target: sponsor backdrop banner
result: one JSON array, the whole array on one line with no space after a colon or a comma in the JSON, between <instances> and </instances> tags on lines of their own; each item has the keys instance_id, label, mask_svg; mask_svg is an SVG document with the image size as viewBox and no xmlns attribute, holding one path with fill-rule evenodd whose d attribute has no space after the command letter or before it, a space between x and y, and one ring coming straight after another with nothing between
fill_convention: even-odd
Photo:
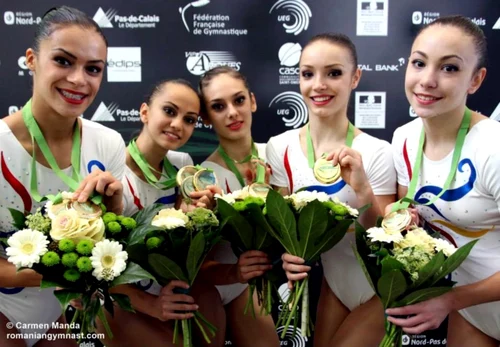
<instances>
[{"instance_id":1,"label":"sponsor backdrop banner","mask_svg":"<svg viewBox=\"0 0 500 347\"><path fill-rule=\"evenodd\" d=\"M286 130L303 126L308 121L307 110L299 91L298 62L302 48L312 35L324 32L340 32L349 36L357 46L360 69L364 72L360 84L352 94L348 112L350 119L356 126L373 135L391 141L393 130L415 117L404 95L404 76L413 37L420 27L443 15L460 14L469 17L484 30L489 42L489 62L500 61L500 2L496 0L431 0L409 1L383 0L260 0L176 0L84 1L67 0L65 4L79 8L89 14L102 28L109 41L108 62L100 91L93 104L82 116L120 131L126 141L141 128L139 108L151 85L161 79L184 78L196 85L200 76L211 67L222 65L232 66L246 75L256 96L258 108L253 121L253 136L257 142L266 142L270 137ZM57 2L27 0L16 2L1 1L0 6L0 79L0 118L18 110L31 95L31 76L26 66L24 55L32 40L36 26L47 9L61 4ZM468 99L471 108L500 121L500 97L494 92L500 76L499 64L490 64L487 77L479 92ZM203 160L215 147L217 140L210 127L199 121L191 141L182 149L191 153L197 163ZM404 338L404 345L446 345L445 334L439 330L430 334ZM312 340L290 335L281 344L301 347L312 346ZM318 266L318 273L311 297L317 299L322 269ZM280 297L287 297L286 286L280 286ZM276 304L276 315L281 308Z\"/></svg>"}]
</instances>

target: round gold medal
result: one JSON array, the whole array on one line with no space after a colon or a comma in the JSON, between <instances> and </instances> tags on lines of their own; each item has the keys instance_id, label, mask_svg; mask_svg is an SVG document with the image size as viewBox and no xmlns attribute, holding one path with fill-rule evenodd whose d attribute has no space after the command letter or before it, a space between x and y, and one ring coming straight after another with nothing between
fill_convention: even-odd
<instances>
[{"instance_id":1,"label":"round gold medal","mask_svg":"<svg viewBox=\"0 0 500 347\"><path fill-rule=\"evenodd\" d=\"M86 201L88 202L81 203L77 201L73 201L71 204L71 208L78 212L81 217L89 219L94 219L100 217L102 214L102 210L100 206L96 205L91 202Z\"/></svg>"},{"instance_id":2,"label":"round gold medal","mask_svg":"<svg viewBox=\"0 0 500 347\"><path fill-rule=\"evenodd\" d=\"M412 218L410 212L406 209L396 211L392 212L386 215L382 221L381 227L387 230L396 230L401 231L407 228L411 224Z\"/></svg>"},{"instance_id":3,"label":"round gold medal","mask_svg":"<svg viewBox=\"0 0 500 347\"><path fill-rule=\"evenodd\" d=\"M181 193L185 199L190 199L190 193L191 193L197 190L195 188L193 185L193 180L194 176L188 176L182 181L181 188Z\"/></svg>"},{"instance_id":4,"label":"round gold medal","mask_svg":"<svg viewBox=\"0 0 500 347\"><path fill-rule=\"evenodd\" d=\"M262 183L254 183L249 186L249 189L250 195L256 196L261 198L265 200L267 197L268 192L272 189L269 185Z\"/></svg>"},{"instance_id":5,"label":"round gold medal","mask_svg":"<svg viewBox=\"0 0 500 347\"><path fill-rule=\"evenodd\" d=\"M315 163L313 169L314 175L317 180L325 184L333 183L340 177L341 171L340 165L333 165L331 160L326 160L326 157L320 157Z\"/></svg>"},{"instance_id":6,"label":"round gold medal","mask_svg":"<svg viewBox=\"0 0 500 347\"><path fill-rule=\"evenodd\" d=\"M192 176L198 171L195 166L184 166L179 170L177 174L176 179L178 186L182 186L182 183L187 177Z\"/></svg>"},{"instance_id":7,"label":"round gold medal","mask_svg":"<svg viewBox=\"0 0 500 347\"><path fill-rule=\"evenodd\" d=\"M217 185L217 179L214 172L206 169L203 169L194 174L193 179L193 185L196 190L199 191L205 190L208 186L213 185Z\"/></svg>"}]
</instances>

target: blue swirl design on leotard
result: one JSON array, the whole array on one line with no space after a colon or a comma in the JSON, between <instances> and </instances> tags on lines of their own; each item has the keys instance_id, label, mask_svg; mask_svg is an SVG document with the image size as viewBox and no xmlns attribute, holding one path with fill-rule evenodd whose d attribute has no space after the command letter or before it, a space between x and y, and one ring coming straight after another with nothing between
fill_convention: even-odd
<instances>
[{"instance_id":1,"label":"blue swirl design on leotard","mask_svg":"<svg viewBox=\"0 0 500 347\"><path fill-rule=\"evenodd\" d=\"M178 193L179 192L178 187L175 187L175 190L173 194L167 196L161 197L155 201L155 203L164 204L166 205L175 203L177 199Z\"/></svg>"},{"instance_id":2,"label":"blue swirl design on leotard","mask_svg":"<svg viewBox=\"0 0 500 347\"><path fill-rule=\"evenodd\" d=\"M342 179L340 181L330 185L317 185L311 186L304 188L304 190L312 192L314 191L327 193L325 194L329 195L336 194L346 186L346 182Z\"/></svg>"},{"instance_id":3,"label":"blue swirl design on leotard","mask_svg":"<svg viewBox=\"0 0 500 347\"><path fill-rule=\"evenodd\" d=\"M102 171L106 171L104 164L97 160L92 160L88 162L87 166L87 170L90 174L91 173L94 166L96 166Z\"/></svg>"},{"instance_id":4,"label":"blue swirl design on leotard","mask_svg":"<svg viewBox=\"0 0 500 347\"><path fill-rule=\"evenodd\" d=\"M453 201L457 201L461 199L469 193L473 188L475 182L477 178L477 173L475 168L472 162L469 158L465 158L459 162L458 167L458 172L464 172L463 168L464 165L468 165L470 169L470 176L465 184L459 187L454 189L450 189L444 192L439 199L450 202ZM422 195L431 193L429 194L437 195L441 192L442 188L437 186L428 185L420 188L415 195L414 200L419 203L424 204L430 201L430 199L422 197ZM427 206L437 213L438 215L447 220L450 220L444 216L437 208L434 204L432 204Z\"/></svg>"}]
</instances>

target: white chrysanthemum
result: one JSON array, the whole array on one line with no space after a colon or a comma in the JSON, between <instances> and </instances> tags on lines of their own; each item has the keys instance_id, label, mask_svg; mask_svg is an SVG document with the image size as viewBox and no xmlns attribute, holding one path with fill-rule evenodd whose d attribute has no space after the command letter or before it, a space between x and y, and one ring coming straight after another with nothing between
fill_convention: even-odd
<instances>
[{"instance_id":1,"label":"white chrysanthemum","mask_svg":"<svg viewBox=\"0 0 500 347\"><path fill-rule=\"evenodd\" d=\"M227 203L231 205L233 205L236 201L232 195L233 194L225 194L221 195L219 194L215 194L215 199L219 199L223 200Z\"/></svg>"},{"instance_id":2,"label":"white chrysanthemum","mask_svg":"<svg viewBox=\"0 0 500 347\"><path fill-rule=\"evenodd\" d=\"M48 251L47 246L49 242L46 236L40 231L28 229L22 229L11 236L7 241L9 246L6 250L9 262L14 264L16 268L27 267L31 268L34 264L39 262L41 256L45 254Z\"/></svg>"},{"instance_id":3,"label":"white chrysanthemum","mask_svg":"<svg viewBox=\"0 0 500 347\"><path fill-rule=\"evenodd\" d=\"M334 197L332 201L336 203L336 204L340 204L340 205L345 207L348 211L349 214L354 217L358 217L359 216L359 212L357 209L353 208L350 206L342 202L336 197Z\"/></svg>"},{"instance_id":4,"label":"white chrysanthemum","mask_svg":"<svg viewBox=\"0 0 500 347\"><path fill-rule=\"evenodd\" d=\"M307 191L302 191L289 195L284 198L287 200L291 200L293 205L298 212L300 210L310 202L317 200L321 202L325 202L329 200L329 198L327 194L323 192L311 191L313 192Z\"/></svg>"},{"instance_id":5,"label":"white chrysanthemum","mask_svg":"<svg viewBox=\"0 0 500 347\"><path fill-rule=\"evenodd\" d=\"M401 249L412 247L419 247L423 250L430 254L434 254L435 241L436 239L429 235L424 229L420 228L415 228L408 231L405 236L403 240L395 244L395 248L403 248Z\"/></svg>"},{"instance_id":6,"label":"white chrysanthemum","mask_svg":"<svg viewBox=\"0 0 500 347\"><path fill-rule=\"evenodd\" d=\"M442 239L436 239L438 238L434 239L436 252L443 251L444 255L448 257L452 255L456 250L455 246L446 240Z\"/></svg>"},{"instance_id":7,"label":"white chrysanthemum","mask_svg":"<svg viewBox=\"0 0 500 347\"><path fill-rule=\"evenodd\" d=\"M389 243L395 242L393 243L399 242L404 239L400 231L394 230L395 231L388 230L381 228L375 227L373 227L367 230L368 237L372 240L370 241L375 241Z\"/></svg>"},{"instance_id":8,"label":"white chrysanthemum","mask_svg":"<svg viewBox=\"0 0 500 347\"><path fill-rule=\"evenodd\" d=\"M111 281L116 277L117 277L126 269L128 256L127 252L122 250L122 246L119 242L106 239L95 244L94 248L92 250L92 256L89 258L94 269L92 275L99 280Z\"/></svg>"},{"instance_id":9,"label":"white chrysanthemum","mask_svg":"<svg viewBox=\"0 0 500 347\"><path fill-rule=\"evenodd\" d=\"M172 208L160 210L158 214L154 217L151 224L154 226L169 229L174 229L178 227L182 227L186 225L189 221L189 219L183 211Z\"/></svg>"}]
</instances>

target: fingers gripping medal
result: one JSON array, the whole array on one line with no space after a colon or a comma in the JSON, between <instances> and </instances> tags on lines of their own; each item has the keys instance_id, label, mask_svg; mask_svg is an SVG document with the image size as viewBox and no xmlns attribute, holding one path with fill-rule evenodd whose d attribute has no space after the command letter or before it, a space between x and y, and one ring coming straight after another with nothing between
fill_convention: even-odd
<instances>
[{"instance_id":1,"label":"fingers gripping medal","mask_svg":"<svg viewBox=\"0 0 500 347\"><path fill-rule=\"evenodd\" d=\"M190 201L190 194L196 190L193 184L193 177L195 176L188 176L182 181L181 188L181 193L184 198L185 199L189 201Z\"/></svg>"},{"instance_id":2,"label":"fingers gripping medal","mask_svg":"<svg viewBox=\"0 0 500 347\"><path fill-rule=\"evenodd\" d=\"M402 231L406 229L411 224L412 218L408 209L402 209L397 211L391 212L385 216L381 223L381 227L386 230L397 231Z\"/></svg>"}]
</instances>

